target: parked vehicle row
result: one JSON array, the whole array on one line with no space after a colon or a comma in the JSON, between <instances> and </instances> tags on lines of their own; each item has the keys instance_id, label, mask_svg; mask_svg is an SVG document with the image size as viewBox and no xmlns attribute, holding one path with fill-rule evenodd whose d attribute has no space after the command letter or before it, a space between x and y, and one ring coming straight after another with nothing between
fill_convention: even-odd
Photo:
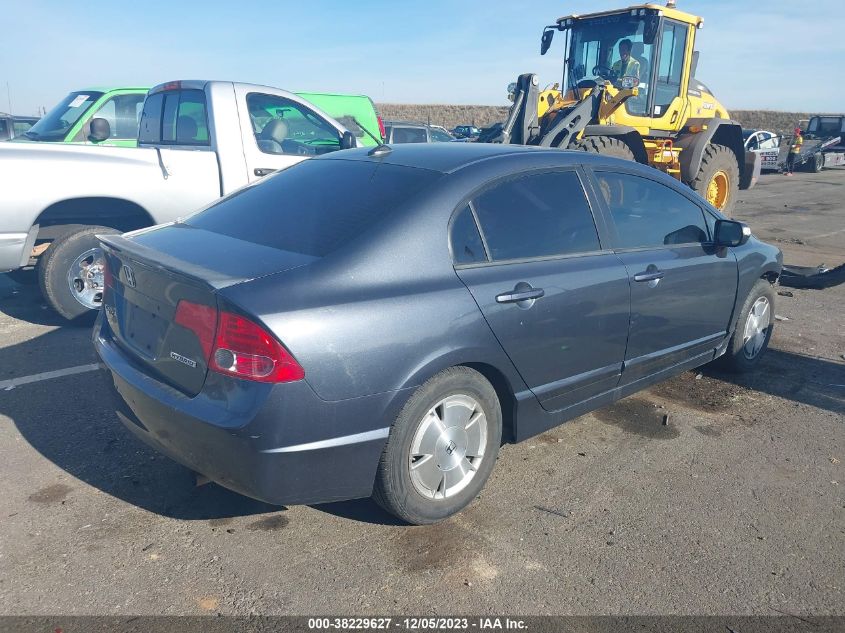
<instances>
[{"instance_id":1,"label":"parked vehicle row","mask_svg":"<svg viewBox=\"0 0 845 633\"><path fill-rule=\"evenodd\" d=\"M385 143L390 144L420 143L451 142L457 140L446 129L439 126L435 126L423 123L400 121L385 121Z\"/></svg>"},{"instance_id":2,"label":"parked vehicle row","mask_svg":"<svg viewBox=\"0 0 845 633\"><path fill-rule=\"evenodd\" d=\"M501 441L521 440L681 372L721 357L726 367L741 371L754 367L767 345L774 321L774 282L782 267L780 251L753 238L745 225L727 219L677 180L638 163L579 152L469 143L396 146L328 153L254 183L182 220L123 236L105 235L104 304L94 332L94 344L112 379L118 416L134 434L175 460L233 490L274 504L311 503L372 496L386 509L410 523L431 523L453 515L475 499L492 471Z\"/></svg>"}]
</instances>

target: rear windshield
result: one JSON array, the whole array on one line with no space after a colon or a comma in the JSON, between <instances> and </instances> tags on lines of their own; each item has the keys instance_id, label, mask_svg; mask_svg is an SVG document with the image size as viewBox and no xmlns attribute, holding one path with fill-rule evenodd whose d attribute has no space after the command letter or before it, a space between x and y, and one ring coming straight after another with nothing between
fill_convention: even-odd
<instances>
[{"instance_id":1,"label":"rear windshield","mask_svg":"<svg viewBox=\"0 0 845 633\"><path fill-rule=\"evenodd\" d=\"M243 240L287 251L322 257L358 238L402 203L438 178L440 174L432 171L365 161L327 160L314 159L302 162L256 184L245 188L185 220L188 225Z\"/></svg>"}]
</instances>

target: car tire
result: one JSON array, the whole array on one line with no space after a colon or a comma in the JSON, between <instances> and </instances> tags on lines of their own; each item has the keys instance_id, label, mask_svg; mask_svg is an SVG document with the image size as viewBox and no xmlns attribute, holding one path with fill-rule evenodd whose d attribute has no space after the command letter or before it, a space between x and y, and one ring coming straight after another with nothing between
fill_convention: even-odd
<instances>
[{"instance_id":1,"label":"car tire","mask_svg":"<svg viewBox=\"0 0 845 633\"><path fill-rule=\"evenodd\" d=\"M89 226L79 230L65 234L53 241L39 259L37 267L39 285L43 296L50 306L65 319L74 320L88 314L95 314L102 298L102 272L96 273L97 258L102 258L99 242L96 236L100 234L118 234L115 229L99 226ZM81 276L84 271L83 267L90 269L94 266L93 277L88 284ZM75 282L82 284L82 288L72 289L71 272L73 267ZM99 294L93 285L99 284Z\"/></svg>"},{"instance_id":2,"label":"car tire","mask_svg":"<svg viewBox=\"0 0 845 633\"><path fill-rule=\"evenodd\" d=\"M736 327L725 353L719 360L722 368L735 373L744 373L754 369L767 348L774 327L774 302L775 292L771 284L764 279L759 279L753 286L744 303L738 319Z\"/></svg>"},{"instance_id":3,"label":"car tire","mask_svg":"<svg viewBox=\"0 0 845 633\"><path fill-rule=\"evenodd\" d=\"M479 372L459 365L442 371L418 388L405 405L393 425L379 464L373 495L374 500L388 512L409 523L419 525L435 523L459 512L474 500L483 487L495 464L501 440L502 428L501 408L495 389Z\"/></svg>"},{"instance_id":4,"label":"car tire","mask_svg":"<svg viewBox=\"0 0 845 633\"><path fill-rule=\"evenodd\" d=\"M689 184L690 187L721 212L730 217L739 191L739 166L735 155L728 147L711 143L705 149L698 172Z\"/></svg>"},{"instance_id":5,"label":"car tire","mask_svg":"<svg viewBox=\"0 0 845 633\"><path fill-rule=\"evenodd\" d=\"M606 136L593 136L586 137L573 148L582 151L634 161L635 157L633 152L627 144L617 138Z\"/></svg>"}]
</instances>

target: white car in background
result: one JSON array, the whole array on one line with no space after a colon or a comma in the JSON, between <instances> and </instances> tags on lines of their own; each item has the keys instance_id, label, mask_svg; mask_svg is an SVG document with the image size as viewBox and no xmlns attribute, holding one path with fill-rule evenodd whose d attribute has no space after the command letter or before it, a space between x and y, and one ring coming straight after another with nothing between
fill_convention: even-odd
<instances>
[{"instance_id":1,"label":"white car in background","mask_svg":"<svg viewBox=\"0 0 845 633\"><path fill-rule=\"evenodd\" d=\"M743 129L744 146L747 151L752 151L760 155L761 159L761 170L779 170L780 141L781 137L773 132L762 130L757 130Z\"/></svg>"}]
</instances>

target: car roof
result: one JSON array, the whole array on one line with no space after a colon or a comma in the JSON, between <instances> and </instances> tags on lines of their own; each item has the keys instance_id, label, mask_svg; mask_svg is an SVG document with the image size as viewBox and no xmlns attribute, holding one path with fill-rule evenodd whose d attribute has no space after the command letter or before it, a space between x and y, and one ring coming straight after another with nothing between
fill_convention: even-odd
<instances>
[{"instance_id":1,"label":"car roof","mask_svg":"<svg viewBox=\"0 0 845 633\"><path fill-rule=\"evenodd\" d=\"M577 151L572 151L517 145L507 145L488 143L409 143L389 145L390 151L382 154L372 156L373 148L353 149L324 155L319 159L377 161L393 165L426 169L443 173L453 173L478 162L519 156L531 155L536 158L545 157L548 166L591 163L633 165L638 164L631 161Z\"/></svg>"}]
</instances>

